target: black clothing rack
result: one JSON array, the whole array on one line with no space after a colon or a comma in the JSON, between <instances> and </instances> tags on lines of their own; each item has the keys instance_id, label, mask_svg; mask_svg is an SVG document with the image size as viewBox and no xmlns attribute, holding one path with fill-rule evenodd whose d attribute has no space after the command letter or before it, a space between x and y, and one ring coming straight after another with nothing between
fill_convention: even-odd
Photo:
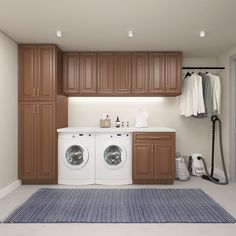
<instances>
[{"instance_id":1,"label":"black clothing rack","mask_svg":"<svg viewBox=\"0 0 236 236\"><path fill-rule=\"evenodd\" d=\"M183 71L184 69L189 70L195 70L193 69L198 70L223 70L226 68L224 67L182 67Z\"/></svg>"}]
</instances>

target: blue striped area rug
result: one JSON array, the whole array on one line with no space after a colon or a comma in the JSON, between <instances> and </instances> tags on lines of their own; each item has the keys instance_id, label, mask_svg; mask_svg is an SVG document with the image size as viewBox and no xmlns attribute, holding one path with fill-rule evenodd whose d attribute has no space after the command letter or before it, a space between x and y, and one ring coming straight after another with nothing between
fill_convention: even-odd
<instances>
[{"instance_id":1,"label":"blue striped area rug","mask_svg":"<svg viewBox=\"0 0 236 236\"><path fill-rule=\"evenodd\" d=\"M42 188L35 193L3 221L3 223L235 223L236 221L231 215L210 197L200 189L60 189Z\"/></svg>"}]
</instances>

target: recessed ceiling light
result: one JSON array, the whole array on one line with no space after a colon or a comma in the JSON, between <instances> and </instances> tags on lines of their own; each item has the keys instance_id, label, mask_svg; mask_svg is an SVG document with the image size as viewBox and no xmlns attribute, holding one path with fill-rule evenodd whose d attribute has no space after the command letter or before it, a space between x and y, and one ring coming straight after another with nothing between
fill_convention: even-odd
<instances>
[{"instance_id":1,"label":"recessed ceiling light","mask_svg":"<svg viewBox=\"0 0 236 236\"><path fill-rule=\"evenodd\" d=\"M205 37L206 35L205 31L203 30L201 31L200 32L200 37Z\"/></svg>"},{"instance_id":2,"label":"recessed ceiling light","mask_svg":"<svg viewBox=\"0 0 236 236\"><path fill-rule=\"evenodd\" d=\"M133 35L133 31L131 30L128 31L128 36L131 37L135 36Z\"/></svg>"},{"instance_id":3,"label":"recessed ceiling light","mask_svg":"<svg viewBox=\"0 0 236 236\"><path fill-rule=\"evenodd\" d=\"M62 37L62 31L59 30L58 29L56 33L57 37Z\"/></svg>"}]
</instances>

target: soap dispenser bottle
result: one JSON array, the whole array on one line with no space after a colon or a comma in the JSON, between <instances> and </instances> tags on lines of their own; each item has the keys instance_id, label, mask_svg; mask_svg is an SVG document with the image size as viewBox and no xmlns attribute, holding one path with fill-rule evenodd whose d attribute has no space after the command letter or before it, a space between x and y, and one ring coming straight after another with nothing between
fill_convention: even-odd
<instances>
[{"instance_id":1,"label":"soap dispenser bottle","mask_svg":"<svg viewBox=\"0 0 236 236\"><path fill-rule=\"evenodd\" d=\"M116 128L120 128L120 122L119 117L118 115L115 123L115 126Z\"/></svg>"}]
</instances>

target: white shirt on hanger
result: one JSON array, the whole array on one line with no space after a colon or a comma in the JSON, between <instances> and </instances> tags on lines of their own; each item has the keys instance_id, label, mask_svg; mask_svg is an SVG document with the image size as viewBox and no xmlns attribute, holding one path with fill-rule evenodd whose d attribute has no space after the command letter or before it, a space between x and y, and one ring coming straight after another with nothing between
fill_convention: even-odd
<instances>
[{"instance_id":1,"label":"white shirt on hanger","mask_svg":"<svg viewBox=\"0 0 236 236\"><path fill-rule=\"evenodd\" d=\"M202 88L202 78L196 74L192 74L191 76L183 80L183 92L181 96L180 95L179 111L179 115L183 115L184 116L189 117L193 115L195 116L199 113L204 113L205 111Z\"/></svg>"},{"instance_id":2,"label":"white shirt on hanger","mask_svg":"<svg viewBox=\"0 0 236 236\"><path fill-rule=\"evenodd\" d=\"M212 103L213 110L212 113L215 114L220 114L221 108L221 88L220 77L216 75L214 75L210 73L208 73L208 75L210 79L211 87L212 101L213 105Z\"/></svg>"},{"instance_id":3,"label":"white shirt on hanger","mask_svg":"<svg viewBox=\"0 0 236 236\"><path fill-rule=\"evenodd\" d=\"M203 92L202 81L202 77L198 75L194 75L197 77L198 85L198 108L197 113L200 114L205 113L205 108L204 101Z\"/></svg>"}]
</instances>

